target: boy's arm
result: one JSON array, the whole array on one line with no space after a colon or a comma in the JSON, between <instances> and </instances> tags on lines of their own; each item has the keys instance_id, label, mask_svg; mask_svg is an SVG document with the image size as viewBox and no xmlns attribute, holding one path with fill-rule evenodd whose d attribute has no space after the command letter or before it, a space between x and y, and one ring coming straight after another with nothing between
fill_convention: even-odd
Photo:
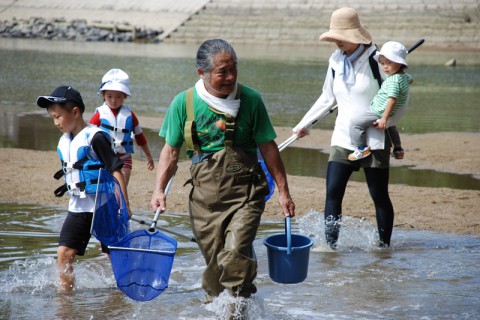
<instances>
[{"instance_id":1,"label":"boy's arm","mask_svg":"<svg viewBox=\"0 0 480 320\"><path fill-rule=\"evenodd\" d=\"M123 161L113 152L110 141L102 132L97 132L94 136L92 140L92 147L95 152L100 160L104 163L106 168L118 181L123 193L128 210L130 216L129 200L125 183L124 177L121 171L123 165Z\"/></svg>"},{"instance_id":2,"label":"boy's arm","mask_svg":"<svg viewBox=\"0 0 480 320\"><path fill-rule=\"evenodd\" d=\"M397 99L393 97L389 97L387 101L386 107L381 118L377 121L377 127L380 129L386 129L387 121L394 109Z\"/></svg>"},{"instance_id":3,"label":"boy's arm","mask_svg":"<svg viewBox=\"0 0 480 320\"><path fill-rule=\"evenodd\" d=\"M152 170L154 169L154 163L150 150L147 143L141 146L141 147L146 157L147 163L147 169L151 171Z\"/></svg>"},{"instance_id":4,"label":"boy's arm","mask_svg":"<svg viewBox=\"0 0 480 320\"><path fill-rule=\"evenodd\" d=\"M154 166L154 164L152 156L145 136L143 132L139 132L141 133L135 135L135 139L137 143L142 149L145 154L147 162L147 166L148 170L153 170Z\"/></svg>"},{"instance_id":5,"label":"boy's arm","mask_svg":"<svg viewBox=\"0 0 480 320\"><path fill-rule=\"evenodd\" d=\"M113 171L112 174L117 180L119 183L121 189L124 196L125 201L127 206L129 216L131 217L131 212L129 204L129 199L125 182L124 176L120 168Z\"/></svg>"}]
</instances>

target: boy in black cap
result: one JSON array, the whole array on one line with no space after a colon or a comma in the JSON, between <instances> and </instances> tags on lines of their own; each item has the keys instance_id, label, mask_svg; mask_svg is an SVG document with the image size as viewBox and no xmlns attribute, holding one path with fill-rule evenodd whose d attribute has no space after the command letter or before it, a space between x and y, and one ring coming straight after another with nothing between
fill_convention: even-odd
<instances>
[{"instance_id":1,"label":"boy in black cap","mask_svg":"<svg viewBox=\"0 0 480 320\"><path fill-rule=\"evenodd\" d=\"M55 89L50 96L38 96L37 105L42 108L46 108L54 123L63 133L57 148L62 165L62 170L54 177L58 179L64 174L66 184L54 191L56 196L61 196L68 191L71 196L68 208L68 214L62 227L57 252L60 275L60 289L71 290L74 284L73 265L76 255L83 256L91 236L90 230L95 203L96 184L100 167L108 170L118 180L128 208L128 197L121 169L123 165L122 161L113 151L108 134L96 127L87 125L83 118L85 107L80 93L76 90L69 86L62 86ZM102 244L102 251L108 253L108 248Z\"/></svg>"}]
</instances>

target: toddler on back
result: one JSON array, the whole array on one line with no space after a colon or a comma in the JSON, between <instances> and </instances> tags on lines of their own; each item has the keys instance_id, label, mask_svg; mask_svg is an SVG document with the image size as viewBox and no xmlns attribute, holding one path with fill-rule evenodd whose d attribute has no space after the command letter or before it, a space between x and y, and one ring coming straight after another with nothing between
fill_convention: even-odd
<instances>
[{"instance_id":1,"label":"toddler on back","mask_svg":"<svg viewBox=\"0 0 480 320\"><path fill-rule=\"evenodd\" d=\"M390 41L383 45L380 51L374 57L380 64L384 72L387 76L380 89L372 101L370 107L370 111L362 115L358 115L351 124L350 132L352 143L357 148L347 158L352 161L359 160L368 156L372 153L366 143L366 129L371 126L375 126L379 129L387 129L387 124L388 118L394 114L399 108L407 104L409 95L409 87L412 77L404 71L408 66L406 59L407 52L404 46L398 42ZM403 149L394 140L394 154L397 159L403 158ZM391 130L397 130L391 126L389 133L392 136L398 136L398 133L392 134Z\"/></svg>"}]
</instances>

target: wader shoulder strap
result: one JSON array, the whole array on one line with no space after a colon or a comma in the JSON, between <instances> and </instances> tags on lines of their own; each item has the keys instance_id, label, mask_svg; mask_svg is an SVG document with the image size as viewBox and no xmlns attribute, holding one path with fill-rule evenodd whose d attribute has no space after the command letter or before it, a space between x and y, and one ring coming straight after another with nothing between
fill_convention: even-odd
<instances>
[{"instance_id":1,"label":"wader shoulder strap","mask_svg":"<svg viewBox=\"0 0 480 320\"><path fill-rule=\"evenodd\" d=\"M196 128L194 116L194 88L192 87L186 91L186 109L187 119L185 123L184 130L185 139L187 150L193 150L198 153L200 152L200 148L198 142L198 138L196 132Z\"/></svg>"},{"instance_id":2,"label":"wader shoulder strap","mask_svg":"<svg viewBox=\"0 0 480 320\"><path fill-rule=\"evenodd\" d=\"M237 83L237 90L235 98L237 101L240 98L242 90L242 85L239 83Z\"/></svg>"},{"instance_id":3,"label":"wader shoulder strap","mask_svg":"<svg viewBox=\"0 0 480 320\"><path fill-rule=\"evenodd\" d=\"M229 115L225 114L225 124L224 143L225 147L230 148L234 147L233 146L233 142L235 125L235 118Z\"/></svg>"},{"instance_id":4,"label":"wader shoulder strap","mask_svg":"<svg viewBox=\"0 0 480 320\"><path fill-rule=\"evenodd\" d=\"M233 147L233 143L235 124L235 118L227 114L225 114L225 118L226 122L225 126L224 143L225 147L231 148ZM235 98L237 100L241 97L242 86L239 82L237 85L237 90Z\"/></svg>"}]
</instances>

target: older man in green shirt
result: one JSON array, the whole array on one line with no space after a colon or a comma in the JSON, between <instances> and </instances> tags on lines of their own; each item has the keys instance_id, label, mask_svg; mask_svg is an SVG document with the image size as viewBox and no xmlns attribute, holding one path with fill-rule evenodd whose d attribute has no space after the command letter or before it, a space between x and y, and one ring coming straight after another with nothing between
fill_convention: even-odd
<instances>
[{"instance_id":1,"label":"older man in green shirt","mask_svg":"<svg viewBox=\"0 0 480 320\"><path fill-rule=\"evenodd\" d=\"M261 152L267 167L276 182L279 192L279 202L284 216L295 216L295 206L289 192L285 170L275 140L276 136L260 94L254 90L237 82L237 60L235 52L229 43L220 39L206 40L197 51L197 69L200 79L195 86L176 96L170 106L160 133L166 142L159 159L155 189L152 196L151 205L153 210L166 208L165 187L175 171L180 147L185 141L192 161L190 181L193 187L189 199L189 210L193 232L207 264L201 281L209 301L226 289L233 296L249 297L257 291L254 282L257 271L257 262L252 245L265 207L265 197L269 192L265 175L257 158L257 150Z\"/></svg>"}]
</instances>

